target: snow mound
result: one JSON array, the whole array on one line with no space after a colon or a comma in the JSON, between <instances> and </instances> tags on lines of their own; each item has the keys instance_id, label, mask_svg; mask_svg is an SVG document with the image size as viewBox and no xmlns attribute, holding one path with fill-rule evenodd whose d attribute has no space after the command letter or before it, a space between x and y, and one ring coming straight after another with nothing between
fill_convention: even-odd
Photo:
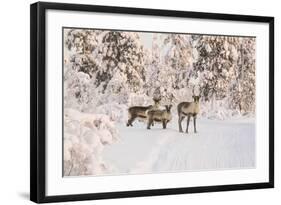
<instances>
[{"instance_id":1,"label":"snow mound","mask_svg":"<svg viewBox=\"0 0 281 205\"><path fill-rule=\"evenodd\" d=\"M213 120L223 120L230 119L241 118L241 112L237 111L239 110L234 110L227 108L225 100L216 100L218 101L204 102L200 103L200 111L199 116L201 116L201 117Z\"/></svg>"},{"instance_id":2,"label":"snow mound","mask_svg":"<svg viewBox=\"0 0 281 205\"><path fill-rule=\"evenodd\" d=\"M128 110L126 105L117 103L109 103L101 105L96 108L96 112L102 114L107 115L110 119L111 121L118 122L124 122L127 120L127 116Z\"/></svg>"},{"instance_id":3,"label":"snow mound","mask_svg":"<svg viewBox=\"0 0 281 205\"><path fill-rule=\"evenodd\" d=\"M104 148L107 144L111 144L119 138L119 134L113 122L109 118L108 116L100 114L90 114L82 113L76 110L70 109L66 109L64 115L64 176L92 175L100 174L111 168L103 161L102 153Z\"/></svg>"}]
</instances>

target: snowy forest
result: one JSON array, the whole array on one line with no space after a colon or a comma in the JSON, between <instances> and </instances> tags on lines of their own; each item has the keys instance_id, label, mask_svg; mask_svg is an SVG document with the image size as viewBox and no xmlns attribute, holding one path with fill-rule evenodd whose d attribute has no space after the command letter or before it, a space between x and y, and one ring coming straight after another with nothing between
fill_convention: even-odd
<instances>
[{"instance_id":1,"label":"snowy forest","mask_svg":"<svg viewBox=\"0 0 281 205\"><path fill-rule=\"evenodd\" d=\"M64 122L64 143L63 164L64 176L155 173L159 172L214 169L242 168L255 166L255 127L254 123L255 115L255 55L256 43L254 37L190 34L135 32L87 29L69 29L65 28L63 38L64 46L63 50ZM156 125L150 130L146 130L146 122L136 121L134 127L125 127L128 119L128 108L132 106L145 106L152 105L156 94L159 98L161 106L172 104L172 122L167 125L167 130L163 130L160 125ZM192 103L195 88L196 95L200 95L200 111L198 115L198 134L193 133L189 134L178 132L176 107L181 102L187 101Z\"/></svg>"}]
</instances>

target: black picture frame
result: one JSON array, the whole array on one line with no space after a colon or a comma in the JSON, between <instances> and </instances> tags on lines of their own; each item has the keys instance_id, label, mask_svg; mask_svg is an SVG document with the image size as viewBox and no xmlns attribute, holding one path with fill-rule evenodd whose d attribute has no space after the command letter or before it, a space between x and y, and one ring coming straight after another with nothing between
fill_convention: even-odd
<instances>
[{"instance_id":1,"label":"black picture frame","mask_svg":"<svg viewBox=\"0 0 281 205\"><path fill-rule=\"evenodd\" d=\"M274 188L274 17L239 15L211 13L194 12L137 8L116 7L74 4L38 2L30 6L30 200L38 203L87 200L108 199L112 198L135 197L160 195L181 194L204 192L226 191L251 189ZM117 13L124 14L169 17L222 20L237 21L258 22L267 23L269 27L269 109L269 181L261 183L237 184L214 186L160 189L113 192L51 196L46 196L46 153L46 118L46 83L45 76L46 72L45 63L46 12L47 9L59 10L110 13Z\"/></svg>"}]
</instances>

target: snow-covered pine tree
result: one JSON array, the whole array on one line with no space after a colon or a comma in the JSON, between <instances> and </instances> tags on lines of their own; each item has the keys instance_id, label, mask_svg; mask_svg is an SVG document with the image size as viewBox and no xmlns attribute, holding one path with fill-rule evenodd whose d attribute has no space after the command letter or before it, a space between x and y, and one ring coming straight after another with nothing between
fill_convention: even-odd
<instances>
[{"instance_id":1,"label":"snow-covered pine tree","mask_svg":"<svg viewBox=\"0 0 281 205\"><path fill-rule=\"evenodd\" d=\"M147 59L146 60L148 65L146 67L146 85L145 87L147 95L154 100L154 103L162 101L161 104L170 104L173 99L173 95L172 95L174 88L173 89L174 72L171 68L166 65L165 60L165 52L163 52L165 46L164 45L163 39L165 39L167 35L164 34L154 33L152 39L152 45L151 52L149 52L150 56L146 55ZM168 50L168 48L165 49Z\"/></svg>"},{"instance_id":2,"label":"snow-covered pine tree","mask_svg":"<svg viewBox=\"0 0 281 205\"><path fill-rule=\"evenodd\" d=\"M96 86L102 86L102 92L106 91L108 85L112 79L114 77L115 85L116 87L120 87L115 91L117 91L123 88L124 79L129 91L136 92L142 88L145 77L144 70L144 52L143 47L140 42L140 39L138 33L130 32L108 31L103 37L101 46L99 49L99 54L102 55L102 60L101 67L96 73ZM115 77L116 72L118 76L122 76L122 81L120 81L121 85L116 84L118 81Z\"/></svg>"},{"instance_id":3,"label":"snow-covered pine tree","mask_svg":"<svg viewBox=\"0 0 281 205\"><path fill-rule=\"evenodd\" d=\"M78 71L79 67L77 66L75 70L75 68L71 62L69 63L65 62L64 69L64 107L67 108L71 108L76 109L80 111L86 111L90 104L90 106L94 106L93 100L96 99L97 96L93 88L93 80L90 76L90 75L84 72L80 71Z\"/></svg>"},{"instance_id":4,"label":"snow-covered pine tree","mask_svg":"<svg viewBox=\"0 0 281 205\"><path fill-rule=\"evenodd\" d=\"M65 29L64 34L64 91L64 103L66 108L70 107L83 111L87 110L88 105L92 104L92 99L94 99L96 95L92 92L93 88L92 77L98 68L98 64L96 61L98 44L98 37L102 32L98 30L70 29Z\"/></svg>"},{"instance_id":5,"label":"snow-covered pine tree","mask_svg":"<svg viewBox=\"0 0 281 205\"><path fill-rule=\"evenodd\" d=\"M92 76L94 72L98 69L98 66L96 61L97 57L97 49L99 45L99 41L98 37L103 32L100 30L70 29L66 29L65 32L65 45L68 50L67 52L71 55L70 60L77 71L80 71L86 73L91 76Z\"/></svg>"},{"instance_id":6,"label":"snow-covered pine tree","mask_svg":"<svg viewBox=\"0 0 281 205\"><path fill-rule=\"evenodd\" d=\"M147 94L155 100L160 101L161 99L161 93L160 86L163 85L161 82L162 79L160 75L160 72L163 67L163 65L161 61L161 56L159 44L159 40L160 34L156 33L153 34L152 43L152 48L150 52L149 51L150 56L146 55L147 59L147 64L149 65L145 68L147 69L146 74L146 78L147 82L145 86L147 90Z\"/></svg>"},{"instance_id":7,"label":"snow-covered pine tree","mask_svg":"<svg viewBox=\"0 0 281 205\"><path fill-rule=\"evenodd\" d=\"M98 30L78 29L66 29L65 38L65 43L68 49L71 50L75 51L75 53L84 54L90 54L94 51L98 44L98 35L103 31L99 30Z\"/></svg>"},{"instance_id":8,"label":"snow-covered pine tree","mask_svg":"<svg viewBox=\"0 0 281 205\"><path fill-rule=\"evenodd\" d=\"M200 35L196 45L196 48L198 52L198 57L197 61L193 65L194 69L194 73L200 73L201 77L200 88L201 86L201 93L204 100L208 101L213 99L220 100L227 97L229 89L229 83L235 77L234 72L237 67L237 60L238 58L237 49L239 45L239 40L237 37L219 36L210 36Z\"/></svg>"},{"instance_id":9,"label":"snow-covered pine tree","mask_svg":"<svg viewBox=\"0 0 281 205\"><path fill-rule=\"evenodd\" d=\"M239 39L238 54L238 64L236 68L235 73L236 78L232 80L232 84L229 91L230 95L230 104L232 109L237 109L241 112L255 112L255 55L255 38L248 38L244 37Z\"/></svg>"},{"instance_id":10,"label":"snow-covered pine tree","mask_svg":"<svg viewBox=\"0 0 281 205\"><path fill-rule=\"evenodd\" d=\"M144 86L146 93L149 97L151 95L153 91L152 91L158 79L157 74L158 76L158 68L155 67L158 66L158 62L160 61L158 57L159 57L159 49L158 44L155 44L155 41L156 37L154 33L153 35L151 48L146 48L144 51L144 65L146 70L145 75L146 82Z\"/></svg>"},{"instance_id":11,"label":"snow-covered pine tree","mask_svg":"<svg viewBox=\"0 0 281 205\"><path fill-rule=\"evenodd\" d=\"M192 49L191 35L173 34L168 34L164 40L164 44L165 46L163 49L163 53L164 51L166 69L165 72L169 72L165 75L169 75L170 80L168 80L172 82L172 88L175 89L179 89L187 86L190 73L192 69L192 65L194 58L193 54Z\"/></svg>"}]
</instances>

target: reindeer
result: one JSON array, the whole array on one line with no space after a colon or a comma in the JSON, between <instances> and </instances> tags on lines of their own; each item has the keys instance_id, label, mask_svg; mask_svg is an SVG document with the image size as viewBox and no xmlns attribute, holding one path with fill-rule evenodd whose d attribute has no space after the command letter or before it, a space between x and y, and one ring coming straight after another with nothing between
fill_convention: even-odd
<instances>
[{"instance_id":1,"label":"reindeer","mask_svg":"<svg viewBox=\"0 0 281 205\"><path fill-rule=\"evenodd\" d=\"M188 129L190 118L193 117L194 127L194 132L197 133L196 125L196 121L197 115L199 112L199 103L200 95L195 95L194 92L194 87L193 90L193 96L192 96L194 101L192 102L182 102L178 104L177 108L178 112L178 116L179 132L183 132L182 128L182 124L181 124L184 118L187 117L187 122L186 133L188 133Z\"/></svg>"},{"instance_id":2,"label":"reindeer","mask_svg":"<svg viewBox=\"0 0 281 205\"><path fill-rule=\"evenodd\" d=\"M128 111L129 118L127 124L127 126L133 126L132 124L136 118L146 119L147 117L147 111L153 108L153 105L148 105L150 106L134 106L129 108Z\"/></svg>"},{"instance_id":3,"label":"reindeer","mask_svg":"<svg viewBox=\"0 0 281 205\"><path fill-rule=\"evenodd\" d=\"M150 110L159 110L160 104L160 102L161 98L153 98L154 104L155 105L143 106L134 106L129 108L128 111L129 118L127 124L127 126L133 126L132 124L133 122L136 118L147 119L147 112ZM152 126L154 126L154 123L152 123Z\"/></svg>"},{"instance_id":4,"label":"reindeer","mask_svg":"<svg viewBox=\"0 0 281 205\"><path fill-rule=\"evenodd\" d=\"M162 122L163 128L164 129L166 129L167 123L171 121L172 117L171 110L172 105L165 105L165 110L150 110L147 112L148 118L148 122L147 129L150 129L151 125L155 124L154 123L154 121L158 122Z\"/></svg>"}]
</instances>

